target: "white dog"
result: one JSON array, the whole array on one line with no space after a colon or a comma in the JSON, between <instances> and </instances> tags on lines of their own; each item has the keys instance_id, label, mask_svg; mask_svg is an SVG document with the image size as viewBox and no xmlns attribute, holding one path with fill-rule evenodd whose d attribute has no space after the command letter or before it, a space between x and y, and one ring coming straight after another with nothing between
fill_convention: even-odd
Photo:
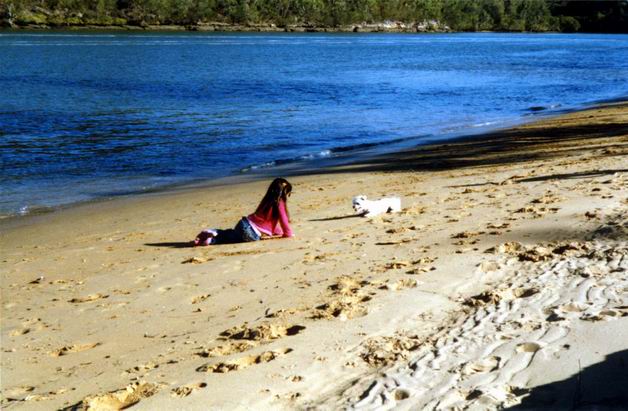
<instances>
[{"instance_id":1,"label":"white dog","mask_svg":"<svg viewBox=\"0 0 628 411\"><path fill-rule=\"evenodd\" d=\"M377 200L368 200L366 195L359 195L354 197L352 202L354 211L360 215L370 218L384 213L397 212L401 212L401 201L399 197L388 197Z\"/></svg>"}]
</instances>

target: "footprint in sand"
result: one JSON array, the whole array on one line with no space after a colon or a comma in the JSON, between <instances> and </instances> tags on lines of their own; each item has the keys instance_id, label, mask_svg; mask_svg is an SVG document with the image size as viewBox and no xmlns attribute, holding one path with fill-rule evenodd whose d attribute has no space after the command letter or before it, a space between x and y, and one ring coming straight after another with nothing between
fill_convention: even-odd
<instances>
[{"instance_id":1,"label":"footprint in sand","mask_svg":"<svg viewBox=\"0 0 628 411\"><path fill-rule=\"evenodd\" d=\"M284 337L285 336L292 336L297 334L306 328L306 327L299 325L287 326L269 323L263 323L256 327L249 327L245 322L245 324L223 331L220 335L222 339L239 340L247 340L261 342L266 342Z\"/></svg>"},{"instance_id":2,"label":"footprint in sand","mask_svg":"<svg viewBox=\"0 0 628 411\"><path fill-rule=\"evenodd\" d=\"M470 375L478 373L485 373L493 371L499 368L500 363L501 359L499 356L493 356L485 358L476 361L467 363L462 369L462 375Z\"/></svg>"},{"instance_id":3,"label":"footprint in sand","mask_svg":"<svg viewBox=\"0 0 628 411\"><path fill-rule=\"evenodd\" d=\"M400 227L396 228L393 228L386 230L386 233L391 234L395 234L402 233L408 231L408 228L404 227Z\"/></svg>"},{"instance_id":4,"label":"footprint in sand","mask_svg":"<svg viewBox=\"0 0 628 411\"><path fill-rule=\"evenodd\" d=\"M345 296L333 301L325 303L315 307L316 310L311 317L313 319L330 319L337 318L344 321L348 319L365 316L368 312L368 309L361 304L372 299L368 296L359 295L355 296Z\"/></svg>"},{"instance_id":5,"label":"footprint in sand","mask_svg":"<svg viewBox=\"0 0 628 411\"><path fill-rule=\"evenodd\" d=\"M4 406L13 402L20 401L26 401L33 394L31 394L36 388L33 386L22 385L3 390L2 395L2 401L0 405Z\"/></svg>"},{"instance_id":6,"label":"footprint in sand","mask_svg":"<svg viewBox=\"0 0 628 411\"><path fill-rule=\"evenodd\" d=\"M325 262L329 262L330 258L338 254L339 253L324 253L316 255L307 254L305 255L302 261L303 264L308 264L308 265L320 263Z\"/></svg>"},{"instance_id":7,"label":"footprint in sand","mask_svg":"<svg viewBox=\"0 0 628 411\"><path fill-rule=\"evenodd\" d=\"M516 347L516 351L520 353L535 353L541 349L541 345L537 343L531 342L528 342L520 344Z\"/></svg>"},{"instance_id":8,"label":"footprint in sand","mask_svg":"<svg viewBox=\"0 0 628 411\"><path fill-rule=\"evenodd\" d=\"M125 370L127 374L149 371L153 369L159 368L159 364L158 364L151 361L144 364L139 365Z\"/></svg>"},{"instance_id":9,"label":"footprint in sand","mask_svg":"<svg viewBox=\"0 0 628 411\"><path fill-rule=\"evenodd\" d=\"M395 261L393 262L388 263L382 268L385 270L389 270L400 269L412 266L412 262L408 261Z\"/></svg>"},{"instance_id":10,"label":"footprint in sand","mask_svg":"<svg viewBox=\"0 0 628 411\"><path fill-rule=\"evenodd\" d=\"M415 279L403 279L391 284L386 284L381 287L380 288L388 290L397 291L409 288L413 288L417 287L418 283Z\"/></svg>"},{"instance_id":11,"label":"footprint in sand","mask_svg":"<svg viewBox=\"0 0 628 411\"><path fill-rule=\"evenodd\" d=\"M78 297L68 300L68 302L73 303L83 303L95 301L100 299L104 299L109 297L108 295L104 295L100 293L95 293L97 294L91 294L84 297Z\"/></svg>"},{"instance_id":12,"label":"footprint in sand","mask_svg":"<svg viewBox=\"0 0 628 411\"><path fill-rule=\"evenodd\" d=\"M204 295L197 296L193 298L192 299L191 303L193 304L197 304L204 301L210 297L212 295L210 294L202 294Z\"/></svg>"},{"instance_id":13,"label":"footprint in sand","mask_svg":"<svg viewBox=\"0 0 628 411\"><path fill-rule=\"evenodd\" d=\"M54 357L58 357L73 353L79 352L91 349L102 344L100 343L89 343L85 344L76 344L62 347L51 352L50 355Z\"/></svg>"},{"instance_id":14,"label":"footprint in sand","mask_svg":"<svg viewBox=\"0 0 628 411\"><path fill-rule=\"evenodd\" d=\"M577 303L575 302L570 302L568 303L563 305L559 307L560 311L567 313L575 312L577 313L586 311L587 307L586 305Z\"/></svg>"},{"instance_id":15,"label":"footprint in sand","mask_svg":"<svg viewBox=\"0 0 628 411\"><path fill-rule=\"evenodd\" d=\"M485 260L487 261L482 261L478 266L478 267L481 271L485 273L489 273L494 272L500 269L501 267L499 263L495 261Z\"/></svg>"},{"instance_id":16,"label":"footprint in sand","mask_svg":"<svg viewBox=\"0 0 628 411\"><path fill-rule=\"evenodd\" d=\"M263 254L261 253L268 254L274 254L274 252L261 249L255 249L253 250L249 250L231 251L227 251L216 254L219 256L226 257L235 256L250 255Z\"/></svg>"},{"instance_id":17,"label":"footprint in sand","mask_svg":"<svg viewBox=\"0 0 628 411\"><path fill-rule=\"evenodd\" d=\"M363 288L374 284L358 277L344 276L336 278L336 282L328 287L331 292L331 299L322 304L315 307L315 310L311 317L313 319L329 319L338 318L342 320L363 316L367 314L368 310L363 304L372 298L364 293Z\"/></svg>"},{"instance_id":18,"label":"footprint in sand","mask_svg":"<svg viewBox=\"0 0 628 411\"><path fill-rule=\"evenodd\" d=\"M436 259L436 258L427 257L423 257L411 262L413 266L419 266L406 271L406 274L414 275L423 273L436 270L437 269L429 264L433 263Z\"/></svg>"},{"instance_id":19,"label":"footprint in sand","mask_svg":"<svg viewBox=\"0 0 628 411\"><path fill-rule=\"evenodd\" d=\"M402 359L406 359L410 354L421 346L422 342L419 338L413 335L407 335L402 333L391 336L386 336L370 338L363 343L362 347L362 351L359 355L362 360L372 367L380 367L395 363Z\"/></svg>"},{"instance_id":20,"label":"footprint in sand","mask_svg":"<svg viewBox=\"0 0 628 411\"><path fill-rule=\"evenodd\" d=\"M370 282L362 279L358 277L346 276L342 276L337 278L335 283L329 286L328 289L332 291L332 294L347 295L353 295L359 291L362 288L371 284Z\"/></svg>"},{"instance_id":21,"label":"footprint in sand","mask_svg":"<svg viewBox=\"0 0 628 411\"><path fill-rule=\"evenodd\" d=\"M513 290L513 293L514 297L519 298L527 298L532 296L540 292L541 291L537 288L533 287L529 288L521 287L522 288L517 288Z\"/></svg>"},{"instance_id":22,"label":"footprint in sand","mask_svg":"<svg viewBox=\"0 0 628 411\"><path fill-rule=\"evenodd\" d=\"M462 304L471 307L482 307L488 305L496 305L502 300L502 296L498 292L494 290L488 290L478 294L470 297L463 301L462 300Z\"/></svg>"},{"instance_id":23,"label":"footprint in sand","mask_svg":"<svg viewBox=\"0 0 628 411\"><path fill-rule=\"evenodd\" d=\"M509 223L503 223L499 224L489 223L486 228L495 230L504 229L508 228L510 225Z\"/></svg>"},{"instance_id":24,"label":"footprint in sand","mask_svg":"<svg viewBox=\"0 0 628 411\"><path fill-rule=\"evenodd\" d=\"M193 392L199 389L206 388L207 384L203 382L199 382L201 383L191 384L174 388L171 391L171 396L181 398L188 396Z\"/></svg>"},{"instance_id":25,"label":"footprint in sand","mask_svg":"<svg viewBox=\"0 0 628 411\"><path fill-rule=\"evenodd\" d=\"M19 336L27 334L31 331L29 328L19 328L21 329L16 329L12 330L9 334L9 336L16 337L14 336Z\"/></svg>"},{"instance_id":26,"label":"footprint in sand","mask_svg":"<svg viewBox=\"0 0 628 411\"><path fill-rule=\"evenodd\" d=\"M153 395L158 391L159 387L154 384L143 382L135 382L123 389L108 393L89 396L73 406L67 409L104 410L121 410L132 406L140 402L143 398L147 398Z\"/></svg>"},{"instance_id":27,"label":"footprint in sand","mask_svg":"<svg viewBox=\"0 0 628 411\"><path fill-rule=\"evenodd\" d=\"M551 204L556 203L562 201L562 199L550 193L549 193L539 198L534 199L529 203L533 204Z\"/></svg>"},{"instance_id":28,"label":"footprint in sand","mask_svg":"<svg viewBox=\"0 0 628 411\"><path fill-rule=\"evenodd\" d=\"M597 321L610 320L618 318L623 316L626 314L619 311L610 309L605 309L596 314L590 315L585 315L580 319L587 321Z\"/></svg>"},{"instance_id":29,"label":"footprint in sand","mask_svg":"<svg viewBox=\"0 0 628 411\"><path fill-rule=\"evenodd\" d=\"M464 231L466 232L462 232L452 235L451 238L454 239L467 239L481 235L486 233L483 231L476 232Z\"/></svg>"},{"instance_id":30,"label":"footprint in sand","mask_svg":"<svg viewBox=\"0 0 628 411\"><path fill-rule=\"evenodd\" d=\"M17 386L6 390L4 393L7 397L15 397L31 392L35 390L34 386L21 385L23 386Z\"/></svg>"},{"instance_id":31,"label":"footprint in sand","mask_svg":"<svg viewBox=\"0 0 628 411\"><path fill-rule=\"evenodd\" d=\"M524 261L537 262L550 260L553 256L552 250L546 247L541 246L537 246L526 250L518 254L519 261Z\"/></svg>"},{"instance_id":32,"label":"footprint in sand","mask_svg":"<svg viewBox=\"0 0 628 411\"><path fill-rule=\"evenodd\" d=\"M529 205L522 208L518 209L513 212L516 214L527 214L534 218L540 218L549 213L556 213L561 209L558 207L550 207L550 208L533 205Z\"/></svg>"},{"instance_id":33,"label":"footprint in sand","mask_svg":"<svg viewBox=\"0 0 628 411\"><path fill-rule=\"evenodd\" d=\"M208 258L204 257L193 257L182 261L181 263L184 264L201 264L210 261L214 260L213 256Z\"/></svg>"},{"instance_id":34,"label":"footprint in sand","mask_svg":"<svg viewBox=\"0 0 628 411\"><path fill-rule=\"evenodd\" d=\"M224 373L240 370L256 364L266 363L271 361L294 350L288 348L283 350L273 351L265 351L258 355L252 355L232 360L221 362L214 364L207 364L200 366L195 370L199 372Z\"/></svg>"},{"instance_id":35,"label":"footprint in sand","mask_svg":"<svg viewBox=\"0 0 628 411\"><path fill-rule=\"evenodd\" d=\"M383 241L377 242L374 244L378 246L393 245L398 245L411 242L414 240L411 238L406 238L404 239L389 241Z\"/></svg>"},{"instance_id":36,"label":"footprint in sand","mask_svg":"<svg viewBox=\"0 0 628 411\"><path fill-rule=\"evenodd\" d=\"M411 225L413 226L403 227L397 227L386 230L386 233L391 234L396 234L403 233L409 231L414 231L421 230L425 227L423 226Z\"/></svg>"},{"instance_id":37,"label":"footprint in sand","mask_svg":"<svg viewBox=\"0 0 628 411\"><path fill-rule=\"evenodd\" d=\"M437 268L433 266L430 266L426 267L420 267L411 269L407 271L406 270L406 274L412 275L416 275L424 273L431 271L435 271L436 269Z\"/></svg>"},{"instance_id":38,"label":"footprint in sand","mask_svg":"<svg viewBox=\"0 0 628 411\"><path fill-rule=\"evenodd\" d=\"M401 401L410 398L411 394L410 391L409 391L405 389L398 389L394 391L394 399L397 401Z\"/></svg>"},{"instance_id":39,"label":"footprint in sand","mask_svg":"<svg viewBox=\"0 0 628 411\"><path fill-rule=\"evenodd\" d=\"M233 354L247 351L259 345L257 342L249 341L242 341L238 342L234 342L210 348L206 348L196 354L202 357L209 358L221 356L225 356Z\"/></svg>"},{"instance_id":40,"label":"footprint in sand","mask_svg":"<svg viewBox=\"0 0 628 411\"><path fill-rule=\"evenodd\" d=\"M497 246L489 248L490 249L485 250L485 253L494 254L509 254L514 255L526 248L521 244L517 242L506 242L508 243L501 244Z\"/></svg>"},{"instance_id":41,"label":"footprint in sand","mask_svg":"<svg viewBox=\"0 0 628 411\"><path fill-rule=\"evenodd\" d=\"M621 306L617 306L613 308L617 310L618 310L622 317L628 316L628 305L623 305ZM628 292L628 289L626 289L627 290Z\"/></svg>"}]
</instances>

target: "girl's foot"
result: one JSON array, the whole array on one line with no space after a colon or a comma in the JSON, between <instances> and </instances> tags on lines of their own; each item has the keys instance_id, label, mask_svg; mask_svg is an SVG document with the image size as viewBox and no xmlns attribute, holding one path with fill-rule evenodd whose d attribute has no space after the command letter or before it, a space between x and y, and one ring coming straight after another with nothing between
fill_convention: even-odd
<instances>
[{"instance_id":1,"label":"girl's foot","mask_svg":"<svg viewBox=\"0 0 628 411\"><path fill-rule=\"evenodd\" d=\"M199 233L194 241L194 245L197 246L205 246L209 245L213 243L215 238L218 234L216 230L211 229L207 229Z\"/></svg>"}]
</instances>

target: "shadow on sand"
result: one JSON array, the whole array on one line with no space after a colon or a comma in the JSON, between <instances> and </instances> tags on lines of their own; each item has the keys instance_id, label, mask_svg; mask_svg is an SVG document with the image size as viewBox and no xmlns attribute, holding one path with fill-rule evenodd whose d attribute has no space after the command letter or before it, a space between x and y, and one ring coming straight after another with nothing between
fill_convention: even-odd
<instances>
[{"instance_id":1,"label":"shadow on sand","mask_svg":"<svg viewBox=\"0 0 628 411\"><path fill-rule=\"evenodd\" d=\"M555 174L525 178L513 178L511 182L518 183L525 183L547 181L555 180L572 179L594 177L598 177L606 175L612 175L618 173L623 173L628 172L628 169L608 169L604 170L594 170L571 173ZM490 185L500 185L500 182L485 182L481 183L460 185L454 185L448 187L452 188L475 187Z\"/></svg>"},{"instance_id":2,"label":"shadow on sand","mask_svg":"<svg viewBox=\"0 0 628 411\"><path fill-rule=\"evenodd\" d=\"M155 247L174 248L189 248L194 247L194 243L190 241L186 242L170 242L150 243L146 243L143 245Z\"/></svg>"},{"instance_id":3,"label":"shadow on sand","mask_svg":"<svg viewBox=\"0 0 628 411\"><path fill-rule=\"evenodd\" d=\"M606 170L596 170L586 171L574 173L556 174L543 176L537 176L528 178L520 179L514 179L513 181L517 183L536 182L561 179L572 179L592 177L598 177L606 175L611 175L617 173L623 173L628 172L628 169L608 169Z\"/></svg>"},{"instance_id":4,"label":"shadow on sand","mask_svg":"<svg viewBox=\"0 0 628 411\"><path fill-rule=\"evenodd\" d=\"M350 214L352 215L347 215L334 217L320 218L307 220L311 222L316 222L331 221L347 219L352 218L358 218L362 217L361 215L357 214Z\"/></svg>"},{"instance_id":5,"label":"shadow on sand","mask_svg":"<svg viewBox=\"0 0 628 411\"><path fill-rule=\"evenodd\" d=\"M472 167L486 167L520 163L542 159L548 159L559 156L566 157L587 152L599 156L624 156L628 151L628 123L597 123L578 125L542 124L538 126L524 127L494 132L478 136L467 136L447 143L422 146L390 155L377 156L346 167L333 167L311 171L314 173L363 172L380 171L407 171L448 170ZM619 136L626 136L609 142L608 138ZM607 139L596 145L595 139ZM623 172L626 170L613 170L612 172ZM550 178L562 178L557 175ZM566 174L563 178L570 178ZM595 170L590 173L599 172Z\"/></svg>"},{"instance_id":6,"label":"shadow on sand","mask_svg":"<svg viewBox=\"0 0 628 411\"><path fill-rule=\"evenodd\" d=\"M563 380L550 383L532 388L529 395L523 399L521 404L510 409L515 410L539 410L543 409L560 410L628 410L628 349L607 355L603 361L582 369L579 373Z\"/></svg>"}]
</instances>

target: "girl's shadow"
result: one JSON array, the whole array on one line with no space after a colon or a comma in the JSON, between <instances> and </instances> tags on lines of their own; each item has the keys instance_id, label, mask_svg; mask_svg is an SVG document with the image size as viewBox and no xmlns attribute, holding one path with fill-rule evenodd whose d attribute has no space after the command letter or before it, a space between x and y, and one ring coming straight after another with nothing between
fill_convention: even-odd
<instances>
[{"instance_id":1,"label":"girl's shadow","mask_svg":"<svg viewBox=\"0 0 628 411\"><path fill-rule=\"evenodd\" d=\"M189 248L194 247L194 242L190 241L186 242L171 242L149 243L145 243L146 246L160 247L179 248Z\"/></svg>"}]
</instances>

